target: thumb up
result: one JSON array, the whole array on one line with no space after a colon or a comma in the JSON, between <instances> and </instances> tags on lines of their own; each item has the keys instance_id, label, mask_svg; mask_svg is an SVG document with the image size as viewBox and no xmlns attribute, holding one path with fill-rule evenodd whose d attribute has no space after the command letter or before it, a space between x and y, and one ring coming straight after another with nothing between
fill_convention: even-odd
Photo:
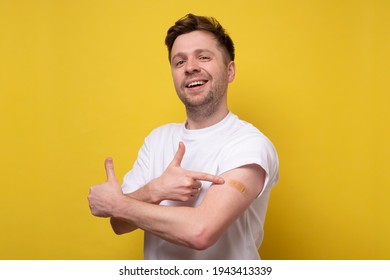
<instances>
[{"instance_id":1,"label":"thumb up","mask_svg":"<svg viewBox=\"0 0 390 280\"><path fill-rule=\"evenodd\" d=\"M119 183L115 175L113 162L112 158L107 158L104 162L107 179L107 181L97 185L92 186L88 196L89 206L92 214L99 217L111 217L113 213L112 212L115 207L114 207L123 196L123 194Z\"/></svg>"},{"instance_id":2,"label":"thumb up","mask_svg":"<svg viewBox=\"0 0 390 280\"><path fill-rule=\"evenodd\" d=\"M106 159L104 165L105 163L105 168L107 180L107 182L116 183L114 184L118 183L118 181L115 174L114 167L113 159L109 157L109 158Z\"/></svg>"}]
</instances>

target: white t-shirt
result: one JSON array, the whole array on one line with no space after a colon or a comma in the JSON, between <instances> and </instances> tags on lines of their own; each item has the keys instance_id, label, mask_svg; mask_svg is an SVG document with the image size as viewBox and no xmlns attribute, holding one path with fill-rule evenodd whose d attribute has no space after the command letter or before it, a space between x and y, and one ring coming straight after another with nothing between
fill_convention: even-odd
<instances>
[{"instance_id":1,"label":"white t-shirt","mask_svg":"<svg viewBox=\"0 0 390 280\"><path fill-rule=\"evenodd\" d=\"M203 129L193 130L186 129L184 124L168 124L153 130L145 140L132 170L125 175L122 188L124 193L130 193L145 185L162 174L173 159L180 141L184 142L186 151L180 167L185 169L219 175L227 171L249 164L257 164L265 170L266 176L263 190L245 212L233 223L216 243L207 249L201 251L174 244L164 240L148 232L145 232L144 249L144 259L259 259L258 249L263 239L263 226L271 188L278 180L278 156L272 143L256 128L250 124L241 120L233 113L229 113L222 121L212 126ZM203 200L204 196L211 184L210 182L202 182L202 188L197 200L189 202L162 201L160 205L183 206L195 207Z\"/></svg>"}]
</instances>

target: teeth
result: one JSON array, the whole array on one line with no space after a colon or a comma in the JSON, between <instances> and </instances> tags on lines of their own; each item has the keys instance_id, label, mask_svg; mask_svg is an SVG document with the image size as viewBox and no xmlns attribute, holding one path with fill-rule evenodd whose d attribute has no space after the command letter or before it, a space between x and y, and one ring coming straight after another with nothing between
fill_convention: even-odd
<instances>
[{"instance_id":1,"label":"teeth","mask_svg":"<svg viewBox=\"0 0 390 280\"><path fill-rule=\"evenodd\" d=\"M189 87L187 88L198 86L205 84L205 82L203 81L196 81L194 82L193 82L186 86Z\"/></svg>"}]
</instances>

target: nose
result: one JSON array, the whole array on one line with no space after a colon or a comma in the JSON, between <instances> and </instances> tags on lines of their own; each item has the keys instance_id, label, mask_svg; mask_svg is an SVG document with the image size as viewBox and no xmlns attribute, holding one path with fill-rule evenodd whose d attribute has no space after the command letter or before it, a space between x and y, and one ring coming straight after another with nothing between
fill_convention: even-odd
<instances>
[{"instance_id":1,"label":"nose","mask_svg":"<svg viewBox=\"0 0 390 280\"><path fill-rule=\"evenodd\" d=\"M190 74L201 71L197 60L193 58L189 59L188 59L185 65L185 70L187 74Z\"/></svg>"}]
</instances>

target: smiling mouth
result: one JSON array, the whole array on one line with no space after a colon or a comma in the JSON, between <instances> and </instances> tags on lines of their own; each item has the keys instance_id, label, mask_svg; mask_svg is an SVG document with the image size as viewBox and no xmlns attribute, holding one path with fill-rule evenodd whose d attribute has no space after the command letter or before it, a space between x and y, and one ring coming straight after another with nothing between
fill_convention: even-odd
<instances>
[{"instance_id":1,"label":"smiling mouth","mask_svg":"<svg viewBox=\"0 0 390 280\"><path fill-rule=\"evenodd\" d=\"M188 88L194 88L202 86L207 83L207 80L198 80L200 81L196 81L192 82L184 87Z\"/></svg>"}]
</instances>

